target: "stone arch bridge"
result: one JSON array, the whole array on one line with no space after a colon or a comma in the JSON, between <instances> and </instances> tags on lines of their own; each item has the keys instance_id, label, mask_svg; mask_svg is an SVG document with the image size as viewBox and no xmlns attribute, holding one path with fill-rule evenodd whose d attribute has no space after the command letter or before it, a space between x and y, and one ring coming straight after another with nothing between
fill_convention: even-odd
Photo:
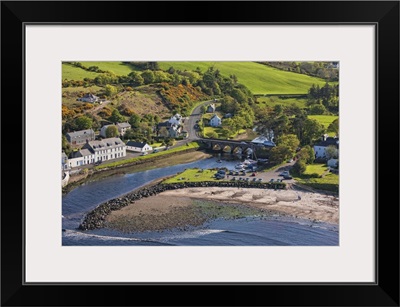
<instances>
[{"instance_id":1,"label":"stone arch bridge","mask_svg":"<svg viewBox=\"0 0 400 307\"><path fill-rule=\"evenodd\" d=\"M238 154L251 154L255 152L255 149L256 145L250 142L238 141L230 140L214 139L204 138L197 140L204 145L204 147L211 150L227 152Z\"/></svg>"}]
</instances>

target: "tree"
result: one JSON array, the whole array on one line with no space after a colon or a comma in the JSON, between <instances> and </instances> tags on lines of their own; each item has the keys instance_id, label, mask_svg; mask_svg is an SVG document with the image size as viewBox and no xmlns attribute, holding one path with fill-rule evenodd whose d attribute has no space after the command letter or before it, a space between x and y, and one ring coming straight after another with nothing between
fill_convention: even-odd
<instances>
[{"instance_id":1,"label":"tree","mask_svg":"<svg viewBox=\"0 0 400 307\"><path fill-rule=\"evenodd\" d=\"M274 164L279 164L288 159L292 157L292 152L291 152L289 147L284 145L280 145L273 147L270 151L269 161Z\"/></svg>"},{"instance_id":2,"label":"tree","mask_svg":"<svg viewBox=\"0 0 400 307\"><path fill-rule=\"evenodd\" d=\"M128 74L130 81L134 86L139 86L144 84L144 80L142 76L137 72L135 71Z\"/></svg>"},{"instance_id":3,"label":"tree","mask_svg":"<svg viewBox=\"0 0 400 307\"><path fill-rule=\"evenodd\" d=\"M222 99L220 100L221 104L221 108L220 106L222 112L227 113L235 114L240 108L240 106L238 102L230 96L228 95Z\"/></svg>"},{"instance_id":4,"label":"tree","mask_svg":"<svg viewBox=\"0 0 400 307\"><path fill-rule=\"evenodd\" d=\"M167 138L169 135L168 129L165 127L161 127L158 132L158 135L163 136L161 137Z\"/></svg>"},{"instance_id":5,"label":"tree","mask_svg":"<svg viewBox=\"0 0 400 307\"><path fill-rule=\"evenodd\" d=\"M206 113L207 109L208 108L204 105L203 104L200 108L200 110L201 114L202 114Z\"/></svg>"},{"instance_id":6,"label":"tree","mask_svg":"<svg viewBox=\"0 0 400 307\"><path fill-rule=\"evenodd\" d=\"M114 97L118 92L117 88L114 86L108 84L106 85L105 86L105 95L109 97Z\"/></svg>"},{"instance_id":7,"label":"tree","mask_svg":"<svg viewBox=\"0 0 400 307\"><path fill-rule=\"evenodd\" d=\"M291 173L295 175L299 176L303 175L306 170L307 167L305 161L299 159L293 166L291 170Z\"/></svg>"},{"instance_id":8,"label":"tree","mask_svg":"<svg viewBox=\"0 0 400 307\"><path fill-rule=\"evenodd\" d=\"M128 121L132 128L136 128L139 127L139 126L141 119L139 115L137 114L132 114L129 119L129 121Z\"/></svg>"},{"instance_id":9,"label":"tree","mask_svg":"<svg viewBox=\"0 0 400 307\"><path fill-rule=\"evenodd\" d=\"M332 145L328 146L325 150L326 156L328 160L334 158L338 158L338 150L335 145Z\"/></svg>"},{"instance_id":10,"label":"tree","mask_svg":"<svg viewBox=\"0 0 400 307\"><path fill-rule=\"evenodd\" d=\"M163 140L163 144L168 147L171 146L172 146L176 143L175 139L171 138L166 138Z\"/></svg>"},{"instance_id":11,"label":"tree","mask_svg":"<svg viewBox=\"0 0 400 307\"><path fill-rule=\"evenodd\" d=\"M291 156L293 156L297 149L300 143L296 135L292 134L288 134L286 135L282 135L279 139L278 145L284 146L288 147L291 153Z\"/></svg>"},{"instance_id":12,"label":"tree","mask_svg":"<svg viewBox=\"0 0 400 307\"><path fill-rule=\"evenodd\" d=\"M116 109L112 111L112 115L109 117L109 121L113 122L111 123L116 123L123 122L125 120L123 116L121 115L117 109Z\"/></svg>"},{"instance_id":13,"label":"tree","mask_svg":"<svg viewBox=\"0 0 400 307\"><path fill-rule=\"evenodd\" d=\"M247 95L240 90L241 89L234 88L231 92L231 96L239 102L239 104L243 104L247 102Z\"/></svg>"},{"instance_id":14,"label":"tree","mask_svg":"<svg viewBox=\"0 0 400 307\"><path fill-rule=\"evenodd\" d=\"M75 118L74 122L74 126L76 129L77 130L84 130L92 128L93 122L94 121L90 118L86 116L80 116L76 118Z\"/></svg>"},{"instance_id":15,"label":"tree","mask_svg":"<svg viewBox=\"0 0 400 307\"><path fill-rule=\"evenodd\" d=\"M326 113L326 109L324 105L320 104L315 104L309 107L309 114L312 115L322 115Z\"/></svg>"},{"instance_id":16,"label":"tree","mask_svg":"<svg viewBox=\"0 0 400 307\"><path fill-rule=\"evenodd\" d=\"M300 159L302 160L307 164L312 164L314 161L315 157L315 153L312 147L308 145L306 145L299 151L297 155L299 160Z\"/></svg>"},{"instance_id":17,"label":"tree","mask_svg":"<svg viewBox=\"0 0 400 307\"><path fill-rule=\"evenodd\" d=\"M315 139L319 138L325 133L325 129L323 125L318 122L317 120L312 119L308 119L304 122L303 133L303 137L301 141L303 145L311 144Z\"/></svg>"},{"instance_id":18,"label":"tree","mask_svg":"<svg viewBox=\"0 0 400 307\"><path fill-rule=\"evenodd\" d=\"M118 136L118 129L115 125L111 125L106 128L105 134L107 138L110 138Z\"/></svg>"},{"instance_id":19,"label":"tree","mask_svg":"<svg viewBox=\"0 0 400 307\"><path fill-rule=\"evenodd\" d=\"M339 136L339 118L336 119L328 126L327 130L328 132L332 132L335 133L336 136Z\"/></svg>"},{"instance_id":20,"label":"tree","mask_svg":"<svg viewBox=\"0 0 400 307\"><path fill-rule=\"evenodd\" d=\"M66 135L62 135L62 151L64 151L64 152L68 157L70 153L71 153L72 149L70 145L65 136Z\"/></svg>"},{"instance_id":21,"label":"tree","mask_svg":"<svg viewBox=\"0 0 400 307\"><path fill-rule=\"evenodd\" d=\"M155 79L154 72L150 70L146 70L142 72L141 75L144 81L144 84L151 84L155 82Z\"/></svg>"}]
</instances>

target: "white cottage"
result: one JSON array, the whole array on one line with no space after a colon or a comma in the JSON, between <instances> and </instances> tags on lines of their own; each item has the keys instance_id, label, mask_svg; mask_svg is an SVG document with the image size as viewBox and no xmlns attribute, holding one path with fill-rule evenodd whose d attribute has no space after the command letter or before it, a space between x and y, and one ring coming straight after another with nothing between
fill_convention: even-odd
<instances>
[{"instance_id":1,"label":"white cottage","mask_svg":"<svg viewBox=\"0 0 400 307\"><path fill-rule=\"evenodd\" d=\"M339 139L337 138L323 136L322 141L319 142L314 145L315 158L318 159L327 159L326 149L330 146L332 146L336 147L337 151L339 148Z\"/></svg>"},{"instance_id":2,"label":"white cottage","mask_svg":"<svg viewBox=\"0 0 400 307\"><path fill-rule=\"evenodd\" d=\"M209 125L213 127L217 127L221 126L221 119L222 118L218 117L219 116L215 114L210 120L209 123Z\"/></svg>"},{"instance_id":3,"label":"white cottage","mask_svg":"<svg viewBox=\"0 0 400 307\"><path fill-rule=\"evenodd\" d=\"M140 142L128 141L126 144L126 146L127 150L137 152L145 152L150 151L154 148L148 144L144 142Z\"/></svg>"}]
</instances>

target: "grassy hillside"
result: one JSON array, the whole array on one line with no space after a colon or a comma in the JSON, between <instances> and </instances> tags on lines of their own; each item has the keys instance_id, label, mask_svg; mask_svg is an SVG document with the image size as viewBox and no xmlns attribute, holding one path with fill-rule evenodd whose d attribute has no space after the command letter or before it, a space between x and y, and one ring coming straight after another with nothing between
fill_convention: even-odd
<instances>
[{"instance_id":1,"label":"grassy hillside","mask_svg":"<svg viewBox=\"0 0 400 307\"><path fill-rule=\"evenodd\" d=\"M263 104L272 107L279 104L284 106L288 106L292 104L294 104L300 108L306 108L306 99L304 98L297 98L295 97L285 98L278 96L270 96L266 97L258 97L257 100L261 106L261 104Z\"/></svg>"},{"instance_id":2,"label":"grassy hillside","mask_svg":"<svg viewBox=\"0 0 400 307\"><path fill-rule=\"evenodd\" d=\"M62 80L78 80L76 81L82 80L85 78L95 79L94 78L99 75L98 73L94 72L87 71L78 67L73 66L69 64L63 63L62 66Z\"/></svg>"},{"instance_id":3,"label":"grassy hillside","mask_svg":"<svg viewBox=\"0 0 400 307\"><path fill-rule=\"evenodd\" d=\"M95 66L99 67L100 70L113 72L114 74L119 75L127 75L131 72L135 70L134 67L130 66L129 64L125 64L122 62L96 62L93 61L89 62L81 62L85 67Z\"/></svg>"},{"instance_id":4,"label":"grassy hillside","mask_svg":"<svg viewBox=\"0 0 400 307\"><path fill-rule=\"evenodd\" d=\"M170 67L181 70L194 70L198 67L202 72L206 71L208 67L213 66L220 71L223 75L228 76L233 74L237 76L238 82L245 85L255 94L306 94L313 83L314 84L325 85L325 80L296 73L284 71L260 64L252 62L159 62L160 68L166 70Z\"/></svg>"},{"instance_id":5,"label":"grassy hillside","mask_svg":"<svg viewBox=\"0 0 400 307\"><path fill-rule=\"evenodd\" d=\"M309 115L308 117L316 120L320 123L326 128L328 128L328 127L334 120L338 118L338 116L334 115Z\"/></svg>"}]
</instances>

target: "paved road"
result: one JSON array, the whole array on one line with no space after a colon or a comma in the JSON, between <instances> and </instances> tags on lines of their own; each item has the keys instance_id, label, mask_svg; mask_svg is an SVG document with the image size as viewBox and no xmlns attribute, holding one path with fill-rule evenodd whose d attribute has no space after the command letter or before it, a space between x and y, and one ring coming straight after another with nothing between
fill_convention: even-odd
<instances>
[{"instance_id":1,"label":"paved road","mask_svg":"<svg viewBox=\"0 0 400 307\"><path fill-rule=\"evenodd\" d=\"M195 127L197 119L198 120L200 120L201 116L201 108L203 105L207 105L213 102L211 99L210 101L206 101L197 106L192 112L190 116L185 121L184 126L184 130L188 131L189 137L188 135L187 141L189 141L196 140L200 138L197 134L197 130Z\"/></svg>"}]
</instances>

